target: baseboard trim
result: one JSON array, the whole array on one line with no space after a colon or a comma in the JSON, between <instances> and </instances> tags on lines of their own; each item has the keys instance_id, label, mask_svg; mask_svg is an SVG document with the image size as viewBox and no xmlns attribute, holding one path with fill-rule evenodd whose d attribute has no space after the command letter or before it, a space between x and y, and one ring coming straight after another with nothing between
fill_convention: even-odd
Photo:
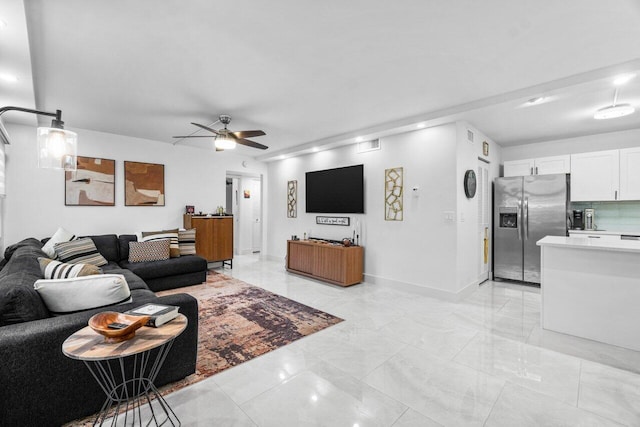
<instances>
[{"instance_id":1,"label":"baseboard trim","mask_svg":"<svg viewBox=\"0 0 640 427\"><path fill-rule=\"evenodd\" d=\"M406 291L440 299L452 302L457 302L465 298L476 290L479 284L477 280L467 285L463 288L455 293L424 285L390 279L365 273L365 282L383 286L387 286Z\"/></svg>"}]
</instances>

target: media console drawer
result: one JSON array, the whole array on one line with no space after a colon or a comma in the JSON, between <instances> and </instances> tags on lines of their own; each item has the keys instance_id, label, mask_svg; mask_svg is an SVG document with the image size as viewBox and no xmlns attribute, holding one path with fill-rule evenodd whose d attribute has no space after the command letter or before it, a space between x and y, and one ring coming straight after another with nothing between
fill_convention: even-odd
<instances>
[{"instance_id":1,"label":"media console drawer","mask_svg":"<svg viewBox=\"0 0 640 427\"><path fill-rule=\"evenodd\" d=\"M363 281L363 262L364 248L360 246L352 246L348 247L337 245L318 243L313 241L301 240L294 241L290 240L287 243L287 271L311 277L342 286L354 285Z\"/></svg>"}]
</instances>

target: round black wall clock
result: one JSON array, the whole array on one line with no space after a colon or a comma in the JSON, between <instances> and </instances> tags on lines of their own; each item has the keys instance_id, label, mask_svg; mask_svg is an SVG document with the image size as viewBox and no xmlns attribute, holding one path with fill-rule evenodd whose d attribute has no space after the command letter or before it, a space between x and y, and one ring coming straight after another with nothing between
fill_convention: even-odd
<instances>
[{"instance_id":1,"label":"round black wall clock","mask_svg":"<svg viewBox=\"0 0 640 427\"><path fill-rule=\"evenodd\" d=\"M471 198L475 197L477 184L476 179L476 175L474 170L466 170L464 177L464 188L465 194L467 198Z\"/></svg>"}]
</instances>

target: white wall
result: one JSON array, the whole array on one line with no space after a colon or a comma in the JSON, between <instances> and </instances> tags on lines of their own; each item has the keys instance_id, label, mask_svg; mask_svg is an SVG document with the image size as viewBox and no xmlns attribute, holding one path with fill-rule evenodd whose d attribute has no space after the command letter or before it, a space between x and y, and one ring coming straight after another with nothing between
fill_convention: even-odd
<instances>
[{"instance_id":1,"label":"white wall","mask_svg":"<svg viewBox=\"0 0 640 427\"><path fill-rule=\"evenodd\" d=\"M419 286L450 295L457 294L468 281L467 274L457 279L457 269L473 270L476 277L478 255L468 258L458 251L458 234L465 245L469 239L476 239L477 225L477 201L469 202L464 197L461 175L457 169L477 168L478 144L458 150L457 124L450 124L387 137L381 139L381 150L358 154L354 145L270 163L268 192L270 201L268 230L270 234L267 249L269 255L284 260L286 253L286 240L294 234L302 237L305 231L315 237L338 239L352 236L353 224L360 220L362 230L361 243L365 248L365 273L368 280ZM350 215L352 227L315 225L315 214L305 214L305 172L351 165L364 163L365 183L365 215ZM404 222L384 221L384 170L393 167L404 167ZM286 218L286 185L288 180L298 180L298 217L293 219ZM459 205L469 218L458 233L458 222L446 222L444 211L458 212ZM497 168L499 150L492 144L493 154ZM466 154L463 160L457 161L458 152ZM416 197L411 190L414 186L420 188ZM465 226L473 224L471 232Z\"/></svg>"},{"instance_id":2,"label":"white wall","mask_svg":"<svg viewBox=\"0 0 640 427\"><path fill-rule=\"evenodd\" d=\"M634 147L640 146L640 129L634 129L632 130L598 134L566 139L548 141L524 145L503 147L502 152L502 161L517 160L549 156L589 152Z\"/></svg>"},{"instance_id":3,"label":"white wall","mask_svg":"<svg viewBox=\"0 0 640 427\"><path fill-rule=\"evenodd\" d=\"M185 205L195 205L196 211L211 212L219 205L225 205L225 179L228 171L241 171L265 176L267 168L265 164L229 151L222 153L195 148L81 129L71 129L78 133L78 155L111 159L116 159L116 182L115 189L116 207L83 206L64 206L64 172L37 168L35 128L21 125L8 125L8 130L13 143L7 147L7 194L3 208L3 247L27 237L43 238L49 236L60 226L79 235L111 233L121 234L153 229L181 227ZM165 207L124 207L124 179L123 160L165 164ZM242 161L247 161L248 167L242 165Z\"/></svg>"}]
</instances>

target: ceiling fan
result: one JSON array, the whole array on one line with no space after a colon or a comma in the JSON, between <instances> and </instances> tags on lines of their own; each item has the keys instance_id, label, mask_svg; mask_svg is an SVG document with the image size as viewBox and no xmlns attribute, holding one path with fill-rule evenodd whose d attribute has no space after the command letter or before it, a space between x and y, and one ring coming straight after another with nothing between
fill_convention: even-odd
<instances>
[{"instance_id":1,"label":"ceiling fan","mask_svg":"<svg viewBox=\"0 0 640 427\"><path fill-rule=\"evenodd\" d=\"M259 130L237 131L231 131L227 129L227 125L231 122L231 116L227 115L220 115L217 121L208 126L192 122L190 123L196 126L213 133L215 135L195 135L195 132L189 135L181 136L174 136L173 138L183 139L186 138L211 138L211 137L215 138L215 145L216 151L224 151L224 149L232 149L236 147L236 144L240 144L246 146L263 150L267 149L268 147L262 144L246 139L248 137L254 137L266 135L265 131ZM217 130L209 127L221 122L224 126L224 129Z\"/></svg>"}]
</instances>

